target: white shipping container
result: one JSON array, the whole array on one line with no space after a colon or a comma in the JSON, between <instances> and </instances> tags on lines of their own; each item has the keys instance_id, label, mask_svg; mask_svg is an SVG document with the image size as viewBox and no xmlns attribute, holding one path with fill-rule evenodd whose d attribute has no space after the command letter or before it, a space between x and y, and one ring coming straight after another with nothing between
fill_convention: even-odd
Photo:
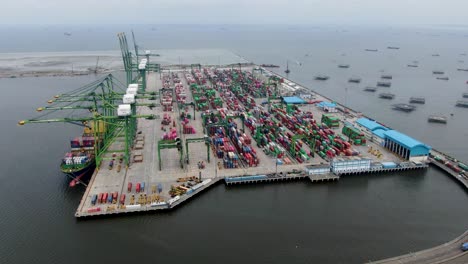
<instances>
[{"instance_id":1,"label":"white shipping container","mask_svg":"<svg viewBox=\"0 0 468 264\"><path fill-rule=\"evenodd\" d=\"M169 205L173 205L172 204L180 199L180 196L178 195L168 200L167 202Z\"/></svg>"},{"instance_id":2,"label":"white shipping container","mask_svg":"<svg viewBox=\"0 0 468 264\"><path fill-rule=\"evenodd\" d=\"M135 103L135 95L133 94L125 94L123 97L123 103L126 104L131 104Z\"/></svg>"},{"instance_id":3,"label":"white shipping container","mask_svg":"<svg viewBox=\"0 0 468 264\"><path fill-rule=\"evenodd\" d=\"M128 87L129 88L134 88L138 89L138 84L136 83L131 83L133 84L129 84Z\"/></svg>"},{"instance_id":4,"label":"white shipping container","mask_svg":"<svg viewBox=\"0 0 468 264\"><path fill-rule=\"evenodd\" d=\"M127 205L126 204L125 209L130 210L136 210L141 208L141 205L137 204L139 205Z\"/></svg>"},{"instance_id":5,"label":"white shipping container","mask_svg":"<svg viewBox=\"0 0 468 264\"><path fill-rule=\"evenodd\" d=\"M127 88L126 93L127 94L131 94L135 95L137 94L137 90L139 89L135 88L131 87L133 88Z\"/></svg>"},{"instance_id":6,"label":"white shipping container","mask_svg":"<svg viewBox=\"0 0 468 264\"><path fill-rule=\"evenodd\" d=\"M201 184L205 185L211 182L213 180L211 179L207 179L201 182L203 183Z\"/></svg>"},{"instance_id":7,"label":"white shipping container","mask_svg":"<svg viewBox=\"0 0 468 264\"><path fill-rule=\"evenodd\" d=\"M131 115L131 106L128 104L122 104L118 106L118 108L117 112L118 116L127 116Z\"/></svg>"},{"instance_id":8,"label":"white shipping container","mask_svg":"<svg viewBox=\"0 0 468 264\"><path fill-rule=\"evenodd\" d=\"M165 202L155 202L150 204L151 207L165 206L168 204Z\"/></svg>"},{"instance_id":9,"label":"white shipping container","mask_svg":"<svg viewBox=\"0 0 468 264\"><path fill-rule=\"evenodd\" d=\"M203 184L201 183L194 185L191 189L195 191L196 190L203 186Z\"/></svg>"}]
</instances>

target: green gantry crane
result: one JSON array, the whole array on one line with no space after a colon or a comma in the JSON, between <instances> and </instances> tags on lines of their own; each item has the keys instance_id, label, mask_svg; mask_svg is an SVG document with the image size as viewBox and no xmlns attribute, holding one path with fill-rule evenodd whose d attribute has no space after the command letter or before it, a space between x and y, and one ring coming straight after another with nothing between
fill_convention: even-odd
<instances>
[{"instance_id":1,"label":"green gantry crane","mask_svg":"<svg viewBox=\"0 0 468 264\"><path fill-rule=\"evenodd\" d=\"M123 117L117 115L118 104L121 104L124 89L111 74L109 74L89 84L67 93L54 96L54 98L48 101L49 106L36 108L38 112L44 112L43 114L32 119L22 120L17 124L21 125L35 123L45 123L64 122L82 126L95 138L94 155L96 162L96 166L98 169L103 160L112 159L104 156L109 152L123 152L125 161L127 166L129 165L130 155L130 150L133 144L136 132L136 119L140 118L153 119L158 118L154 115L136 115L134 111L128 116ZM113 143L124 138L124 149L108 149ZM132 107L136 105L145 105L151 107L155 105L151 103L149 104L133 104ZM59 114L63 111L71 111L67 114ZM82 111L76 115L73 115L75 111Z\"/></svg>"},{"instance_id":2,"label":"green gantry crane","mask_svg":"<svg viewBox=\"0 0 468 264\"><path fill-rule=\"evenodd\" d=\"M184 165L183 158L183 149L182 144L179 137L174 140L159 140L158 143L158 156L159 166L159 170L162 170L161 151L163 149L168 149L177 148L177 149L179 152L179 159L181 168L183 168L183 163Z\"/></svg>"},{"instance_id":3,"label":"green gantry crane","mask_svg":"<svg viewBox=\"0 0 468 264\"><path fill-rule=\"evenodd\" d=\"M184 141L186 141L185 146L186 144L186 161L188 165L189 163L189 143L199 143L197 142L205 143L205 144L207 148L207 161L210 162L210 140L208 136L206 136L202 138L189 138Z\"/></svg>"}]
</instances>

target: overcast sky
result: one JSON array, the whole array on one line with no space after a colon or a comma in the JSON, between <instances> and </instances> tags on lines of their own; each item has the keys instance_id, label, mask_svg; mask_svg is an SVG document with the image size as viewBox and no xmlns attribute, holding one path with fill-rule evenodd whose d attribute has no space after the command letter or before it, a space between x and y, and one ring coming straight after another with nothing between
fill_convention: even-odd
<instances>
[{"instance_id":1,"label":"overcast sky","mask_svg":"<svg viewBox=\"0 0 468 264\"><path fill-rule=\"evenodd\" d=\"M392 24L399 25L468 24L468 0L286 0L144 0L78 0L74 1L66 0L11 0L2 2L0 9L0 24L150 24L285 24L313 24L317 23L336 24Z\"/></svg>"}]
</instances>

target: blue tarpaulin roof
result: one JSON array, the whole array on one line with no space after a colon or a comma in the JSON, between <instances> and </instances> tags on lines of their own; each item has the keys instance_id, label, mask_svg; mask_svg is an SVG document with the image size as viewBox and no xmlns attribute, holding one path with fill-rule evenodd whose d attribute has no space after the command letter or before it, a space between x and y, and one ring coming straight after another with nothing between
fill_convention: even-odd
<instances>
[{"instance_id":1,"label":"blue tarpaulin roof","mask_svg":"<svg viewBox=\"0 0 468 264\"><path fill-rule=\"evenodd\" d=\"M389 138L399 143L399 144L411 149L417 146L421 146L427 148L427 149L431 149L431 147L426 145L421 142L395 130L388 130L390 131L385 131L385 134L386 138Z\"/></svg>"},{"instance_id":2,"label":"blue tarpaulin roof","mask_svg":"<svg viewBox=\"0 0 468 264\"><path fill-rule=\"evenodd\" d=\"M317 103L316 106L321 108L326 107L336 107L336 103L327 102L323 101L324 102Z\"/></svg>"},{"instance_id":3,"label":"blue tarpaulin roof","mask_svg":"<svg viewBox=\"0 0 468 264\"><path fill-rule=\"evenodd\" d=\"M377 128L373 131L372 132L373 134L383 139L385 138L385 132L387 131L381 128Z\"/></svg>"},{"instance_id":4,"label":"blue tarpaulin roof","mask_svg":"<svg viewBox=\"0 0 468 264\"><path fill-rule=\"evenodd\" d=\"M388 128L378 123L367 118L359 118L356 122L360 125L368 129L369 130L373 131L377 129L389 130Z\"/></svg>"},{"instance_id":5,"label":"blue tarpaulin roof","mask_svg":"<svg viewBox=\"0 0 468 264\"><path fill-rule=\"evenodd\" d=\"M294 96L292 97L283 97L283 101L287 104L304 104L307 102L302 99L298 97Z\"/></svg>"}]
</instances>

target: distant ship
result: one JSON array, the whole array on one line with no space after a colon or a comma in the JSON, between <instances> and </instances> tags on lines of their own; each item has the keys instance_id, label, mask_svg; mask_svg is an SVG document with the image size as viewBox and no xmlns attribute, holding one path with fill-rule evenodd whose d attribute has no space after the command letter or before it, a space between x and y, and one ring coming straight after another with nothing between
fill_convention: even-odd
<instances>
[{"instance_id":1,"label":"distant ship","mask_svg":"<svg viewBox=\"0 0 468 264\"><path fill-rule=\"evenodd\" d=\"M387 82L379 81L378 83L377 81L377 86L382 87L391 87L391 82Z\"/></svg>"},{"instance_id":2,"label":"distant ship","mask_svg":"<svg viewBox=\"0 0 468 264\"><path fill-rule=\"evenodd\" d=\"M361 82L361 78L355 77L353 77L349 79L348 82L355 83L360 83Z\"/></svg>"},{"instance_id":3,"label":"distant ship","mask_svg":"<svg viewBox=\"0 0 468 264\"><path fill-rule=\"evenodd\" d=\"M468 101L460 101L462 100L456 102L456 106L461 107L463 107L468 108Z\"/></svg>"},{"instance_id":4,"label":"distant ship","mask_svg":"<svg viewBox=\"0 0 468 264\"><path fill-rule=\"evenodd\" d=\"M279 65L269 64L262 64L259 66L267 68L279 68L280 66Z\"/></svg>"},{"instance_id":5,"label":"distant ship","mask_svg":"<svg viewBox=\"0 0 468 264\"><path fill-rule=\"evenodd\" d=\"M431 73L436 74L444 74L444 71L436 70L435 70Z\"/></svg>"},{"instance_id":6,"label":"distant ship","mask_svg":"<svg viewBox=\"0 0 468 264\"><path fill-rule=\"evenodd\" d=\"M468 98L468 93L463 93L462 97L463 95L463 98Z\"/></svg>"},{"instance_id":7,"label":"distant ship","mask_svg":"<svg viewBox=\"0 0 468 264\"><path fill-rule=\"evenodd\" d=\"M428 118L428 122L437 123L441 123L446 124L447 122L447 118L445 116L437 115L430 115Z\"/></svg>"},{"instance_id":8,"label":"distant ship","mask_svg":"<svg viewBox=\"0 0 468 264\"><path fill-rule=\"evenodd\" d=\"M391 93L382 93L378 95L380 96L378 97L385 99L394 99L395 95Z\"/></svg>"},{"instance_id":9,"label":"distant ship","mask_svg":"<svg viewBox=\"0 0 468 264\"><path fill-rule=\"evenodd\" d=\"M392 75L381 75L381 78L384 79L392 79Z\"/></svg>"},{"instance_id":10,"label":"distant ship","mask_svg":"<svg viewBox=\"0 0 468 264\"><path fill-rule=\"evenodd\" d=\"M375 87L366 87L362 90L369 92L374 92L378 89Z\"/></svg>"},{"instance_id":11,"label":"distant ship","mask_svg":"<svg viewBox=\"0 0 468 264\"><path fill-rule=\"evenodd\" d=\"M392 49L397 50L401 48L393 46L392 46L388 46L390 47L387 47L387 49Z\"/></svg>"},{"instance_id":12,"label":"distant ship","mask_svg":"<svg viewBox=\"0 0 468 264\"><path fill-rule=\"evenodd\" d=\"M348 68L351 66L348 64L339 64L338 67L341 68Z\"/></svg>"},{"instance_id":13,"label":"distant ship","mask_svg":"<svg viewBox=\"0 0 468 264\"><path fill-rule=\"evenodd\" d=\"M68 32L65 32L64 35L67 36L71 36L72 34Z\"/></svg>"},{"instance_id":14,"label":"distant ship","mask_svg":"<svg viewBox=\"0 0 468 264\"><path fill-rule=\"evenodd\" d=\"M458 68L457 71L468 71L468 68Z\"/></svg>"},{"instance_id":15,"label":"distant ship","mask_svg":"<svg viewBox=\"0 0 468 264\"><path fill-rule=\"evenodd\" d=\"M418 65L414 64L408 64L407 67L418 67Z\"/></svg>"},{"instance_id":16,"label":"distant ship","mask_svg":"<svg viewBox=\"0 0 468 264\"><path fill-rule=\"evenodd\" d=\"M315 80L328 80L329 78L329 76L323 75L317 75L316 77L315 75Z\"/></svg>"},{"instance_id":17,"label":"distant ship","mask_svg":"<svg viewBox=\"0 0 468 264\"><path fill-rule=\"evenodd\" d=\"M410 97L409 103L412 103L425 104L425 98L421 97Z\"/></svg>"},{"instance_id":18,"label":"distant ship","mask_svg":"<svg viewBox=\"0 0 468 264\"><path fill-rule=\"evenodd\" d=\"M438 77L435 79L442 80L449 80L449 77Z\"/></svg>"},{"instance_id":19,"label":"distant ship","mask_svg":"<svg viewBox=\"0 0 468 264\"><path fill-rule=\"evenodd\" d=\"M377 52L379 50L375 49L365 49L365 51L373 52Z\"/></svg>"},{"instance_id":20,"label":"distant ship","mask_svg":"<svg viewBox=\"0 0 468 264\"><path fill-rule=\"evenodd\" d=\"M395 104L394 106L393 104L393 109L396 110L407 112L410 112L416 109L417 108L413 105L405 104Z\"/></svg>"},{"instance_id":21,"label":"distant ship","mask_svg":"<svg viewBox=\"0 0 468 264\"><path fill-rule=\"evenodd\" d=\"M433 57L439 57L441 55L437 54L432 54Z\"/></svg>"}]
</instances>

